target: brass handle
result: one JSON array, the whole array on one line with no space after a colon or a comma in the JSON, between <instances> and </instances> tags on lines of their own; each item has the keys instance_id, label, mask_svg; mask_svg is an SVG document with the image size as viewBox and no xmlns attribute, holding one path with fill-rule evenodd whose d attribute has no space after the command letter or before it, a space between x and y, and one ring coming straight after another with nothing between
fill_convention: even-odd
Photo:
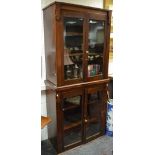
<instances>
[{"instance_id":1,"label":"brass handle","mask_svg":"<svg viewBox=\"0 0 155 155\"><path fill-rule=\"evenodd\" d=\"M59 95L57 93L56 95L56 99L59 99Z\"/></svg>"},{"instance_id":2,"label":"brass handle","mask_svg":"<svg viewBox=\"0 0 155 155\"><path fill-rule=\"evenodd\" d=\"M89 122L87 121L89 120L85 119L85 123Z\"/></svg>"},{"instance_id":3,"label":"brass handle","mask_svg":"<svg viewBox=\"0 0 155 155\"><path fill-rule=\"evenodd\" d=\"M86 61L90 60L88 59L88 55L89 51L86 51L87 57L85 60Z\"/></svg>"}]
</instances>

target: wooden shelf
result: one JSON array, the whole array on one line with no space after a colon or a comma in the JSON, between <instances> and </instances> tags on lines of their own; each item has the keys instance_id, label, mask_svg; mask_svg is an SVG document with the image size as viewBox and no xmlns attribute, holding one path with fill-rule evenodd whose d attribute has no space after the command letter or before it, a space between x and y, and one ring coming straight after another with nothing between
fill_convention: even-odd
<instances>
[{"instance_id":1,"label":"wooden shelf","mask_svg":"<svg viewBox=\"0 0 155 155\"><path fill-rule=\"evenodd\" d=\"M73 32L66 32L66 35L64 36L83 36L83 33Z\"/></svg>"},{"instance_id":2,"label":"wooden shelf","mask_svg":"<svg viewBox=\"0 0 155 155\"><path fill-rule=\"evenodd\" d=\"M84 54L82 53L73 53L69 54L63 55L67 57L68 56L80 56Z\"/></svg>"},{"instance_id":3,"label":"wooden shelf","mask_svg":"<svg viewBox=\"0 0 155 155\"><path fill-rule=\"evenodd\" d=\"M80 107L80 105L78 105L71 103L67 103L69 104L66 104L62 110L65 111L73 109Z\"/></svg>"},{"instance_id":4,"label":"wooden shelf","mask_svg":"<svg viewBox=\"0 0 155 155\"><path fill-rule=\"evenodd\" d=\"M64 131L67 131L75 128L80 126L82 123L82 121L78 121L73 123L65 125L64 126ZM90 118L88 119L86 124L96 122L98 121L97 117L92 117L94 118Z\"/></svg>"},{"instance_id":5,"label":"wooden shelf","mask_svg":"<svg viewBox=\"0 0 155 155\"><path fill-rule=\"evenodd\" d=\"M93 118L89 118L87 122L88 123L98 122L96 121L98 120L97 117L91 117Z\"/></svg>"},{"instance_id":6,"label":"wooden shelf","mask_svg":"<svg viewBox=\"0 0 155 155\"><path fill-rule=\"evenodd\" d=\"M91 76L88 76L88 78L96 77L104 75L101 73Z\"/></svg>"},{"instance_id":7,"label":"wooden shelf","mask_svg":"<svg viewBox=\"0 0 155 155\"><path fill-rule=\"evenodd\" d=\"M103 56L103 54L98 52L94 52L94 53L89 52L88 55L98 55Z\"/></svg>"},{"instance_id":8,"label":"wooden shelf","mask_svg":"<svg viewBox=\"0 0 155 155\"><path fill-rule=\"evenodd\" d=\"M94 100L89 102L88 100L88 104L90 105L93 104L97 104L97 105L101 103L96 103L101 101L99 100Z\"/></svg>"},{"instance_id":9,"label":"wooden shelf","mask_svg":"<svg viewBox=\"0 0 155 155\"><path fill-rule=\"evenodd\" d=\"M76 127L79 127L80 126L82 122L81 121L77 121L77 122L72 123L64 126L64 131L66 131L70 129L72 129Z\"/></svg>"}]
</instances>

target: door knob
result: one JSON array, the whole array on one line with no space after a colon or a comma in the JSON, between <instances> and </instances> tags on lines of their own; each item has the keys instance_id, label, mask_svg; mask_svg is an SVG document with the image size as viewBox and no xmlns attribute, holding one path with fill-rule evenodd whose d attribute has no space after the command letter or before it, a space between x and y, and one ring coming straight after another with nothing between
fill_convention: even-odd
<instances>
[{"instance_id":1,"label":"door knob","mask_svg":"<svg viewBox=\"0 0 155 155\"><path fill-rule=\"evenodd\" d=\"M89 120L85 119L85 123L89 122L87 121Z\"/></svg>"},{"instance_id":2,"label":"door knob","mask_svg":"<svg viewBox=\"0 0 155 155\"><path fill-rule=\"evenodd\" d=\"M57 93L56 95L56 99L59 99L59 95Z\"/></svg>"}]
</instances>

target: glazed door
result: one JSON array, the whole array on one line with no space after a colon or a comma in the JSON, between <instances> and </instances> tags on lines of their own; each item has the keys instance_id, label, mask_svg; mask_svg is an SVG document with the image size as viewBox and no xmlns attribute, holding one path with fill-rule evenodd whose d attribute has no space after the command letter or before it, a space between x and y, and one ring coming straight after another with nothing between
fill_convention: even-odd
<instances>
[{"instance_id":1,"label":"glazed door","mask_svg":"<svg viewBox=\"0 0 155 155\"><path fill-rule=\"evenodd\" d=\"M62 93L62 97L61 108L62 112L63 132L63 145L64 149L71 147L72 147L75 145L80 145L78 144L82 143L83 131L82 133L83 124L82 126L83 108L83 91L81 90L72 90L74 91L70 91L64 92Z\"/></svg>"},{"instance_id":2,"label":"glazed door","mask_svg":"<svg viewBox=\"0 0 155 155\"><path fill-rule=\"evenodd\" d=\"M104 72L104 65L106 58L105 60L106 44L106 23L106 18L103 16L99 16L95 17L90 15L90 16L87 20L88 27L87 31L86 49L86 67L87 65L86 71L86 75L87 81L89 81L103 79L105 73Z\"/></svg>"},{"instance_id":3,"label":"glazed door","mask_svg":"<svg viewBox=\"0 0 155 155\"><path fill-rule=\"evenodd\" d=\"M62 13L62 20L61 18L62 26L62 35L61 40L63 40L62 44L59 44L63 47L61 53L63 53L62 56L62 80L63 85L72 84L81 82L86 81L90 81L102 79L107 76L107 69L105 69L107 66L107 60L108 58L106 57L108 52L107 49L107 38L108 34L105 34L108 32L106 32L108 27L107 22L107 15L105 14L95 15L97 14L85 14L77 12L65 11L63 12Z\"/></svg>"},{"instance_id":4,"label":"glazed door","mask_svg":"<svg viewBox=\"0 0 155 155\"><path fill-rule=\"evenodd\" d=\"M104 134L105 125L106 115L106 102L104 102L104 99L105 95L103 90L103 86L99 87L95 87L86 89L85 98L85 104L86 102L84 115L85 131L85 139L86 141L91 139L96 138L96 137Z\"/></svg>"},{"instance_id":5,"label":"glazed door","mask_svg":"<svg viewBox=\"0 0 155 155\"><path fill-rule=\"evenodd\" d=\"M63 53L62 68L62 73L63 83L66 84L70 84L77 83L83 81L84 75L83 76L84 68L83 70L84 64L84 54L85 30L84 28L85 18L83 14L72 12L67 11L63 12L62 24L63 26Z\"/></svg>"}]
</instances>

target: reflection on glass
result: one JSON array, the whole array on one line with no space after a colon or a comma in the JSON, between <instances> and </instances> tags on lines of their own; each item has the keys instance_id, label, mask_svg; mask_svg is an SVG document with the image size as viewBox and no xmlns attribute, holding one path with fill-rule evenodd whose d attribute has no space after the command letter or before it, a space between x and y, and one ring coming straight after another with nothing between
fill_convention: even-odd
<instances>
[{"instance_id":1,"label":"reflection on glass","mask_svg":"<svg viewBox=\"0 0 155 155\"><path fill-rule=\"evenodd\" d=\"M81 138L82 136L81 132L81 128L77 128L67 133L65 131L64 136L64 147L68 147L66 146L72 145L76 143L81 142Z\"/></svg>"},{"instance_id":2,"label":"reflection on glass","mask_svg":"<svg viewBox=\"0 0 155 155\"><path fill-rule=\"evenodd\" d=\"M102 74L103 68L103 59L104 43L104 22L102 21L93 20L89 20L89 45L88 62L88 77L96 76L97 75Z\"/></svg>"},{"instance_id":3,"label":"reflection on glass","mask_svg":"<svg viewBox=\"0 0 155 155\"><path fill-rule=\"evenodd\" d=\"M86 132L86 138L88 139L92 136L98 134L100 134L101 124L101 113L100 115L101 108L100 110L101 106L100 106L102 103L102 97L101 92L95 92L97 93L89 94L88 95L88 100L87 113L87 117Z\"/></svg>"},{"instance_id":4,"label":"reflection on glass","mask_svg":"<svg viewBox=\"0 0 155 155\"><path fill-rule=\"evenodd\" d=\"M72 97L64 98L62 106L63 115L64 119L64 146L71 145L75 143L80 142L82 139L81 127L82 123L82 107L81 102L82 100L82 96L76 96Z\"/></svg>"},{"instance_id":5,"label":"reflection on glass","mask_svg":"<svg viewBox=\"0 0 155 155\"><path fill-rule=\"evenodd\" d=\"M82 18L78 18L64 17L64 76L65 80L76 79L82 78L83 77L82 72L83 51L83 20Z\"/></svg>"}]
</instances>

